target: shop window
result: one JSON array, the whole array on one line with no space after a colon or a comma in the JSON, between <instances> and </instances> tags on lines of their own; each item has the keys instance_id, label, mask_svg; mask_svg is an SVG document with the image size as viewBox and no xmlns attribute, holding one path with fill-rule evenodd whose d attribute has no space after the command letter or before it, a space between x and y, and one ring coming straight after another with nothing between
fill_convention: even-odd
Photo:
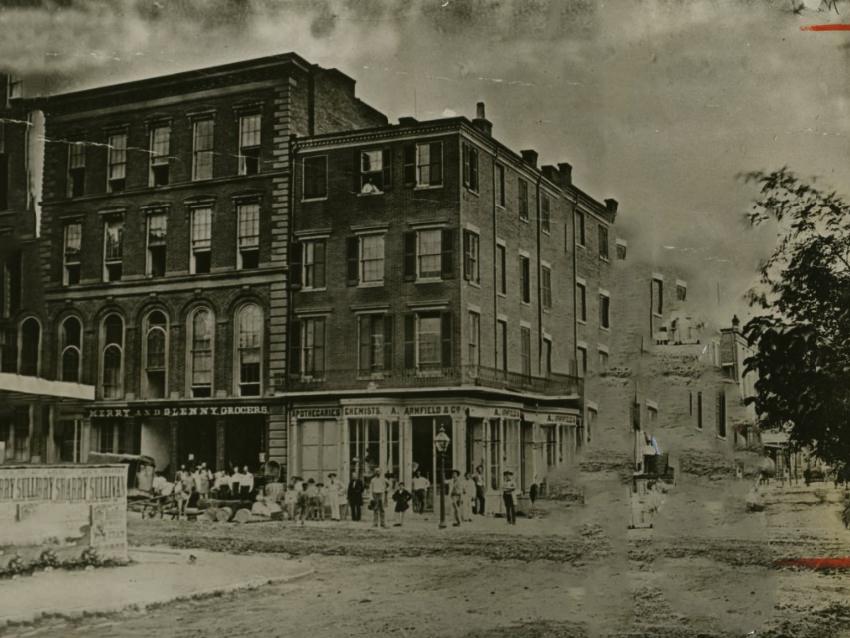
<instances>
[{"instance_id":1,"label":"shop window","mask_svg":"<svg viewBox=\"0 0 850 638\"><path fill-rule=\"evenodd\" d=\"M190 272L194 274L202 274L209 273L211 268L211 240L212 218L212 208L208 207L192 208L191 215L191 247Z\"/></svg>"},{"instance_id":2,"label":"shop window","mask_svg":"<svg viewBox=\"0 0 850 638\"><path fill-rule=\"evenodd\" d=\"M30 317L21 322L19 329L19 335L18 339L19 347L19 352L18 373L27 376L38 376L40 369L41 327L37 319Z\"/></svg>"},{"instance_id":3,"label":"shop window","mask_svg":"<svg viewBox=\"0 0 850 638\"><path fill-rule=\"evenodd\" d=\"M144 332L143 355L144 367L143 388L144 396L151 399L160 398L165 398L167 394L168 340L168 321L166 315L158 309L146 315L143 328Z\"/></svg>"},{"instance_id":4,"label":"shop window","mask_svg":"<svg viewBox=\"0 0 850 638\"><path fill-rule=\"evenodd\" d=\"M257 268L259 264L260 230L260 203L244 203L237 205L238 227L238 260L237 267L241 269Z\"/></svg>"},{"instance_id":5,"label":"shop window","mask_svg":"<svg viewBox=\"0 0 850 638\"><path fill-rule=\"evenodd\" d=\"M373 475L376 468L380 467L380 421L376 419L348 419L349 433L349 462L351 471L361 478L367 478Z\"/></svg>"},{"instance_id":6,"label":"shop window","mask_svg":"<svg viewBox=\"0 0 850 638\"><path fill-rule=\"evenodd\" d=\"M464 255L463 269L464 279L476 284L480 284L480 274L479 235L469 230L463 230L463 257Z\"/></svg>"},{"instance_id":7,"label":"shop window","mask_svg":"<svg viewBox=\"0 0 850 638\"><path fill-rule=\"evenodd\" d=\"M504 244L497 244L496 248L497 250L496 268L497 268L496 280L498 288L498 293L501 295L507 295L506 248Z\"/></svg>"},{"instance_id":8,"label":"shop window","mask_svg":"<svg viewBox=\"0 0 850 638\"><path fill-rule=\"evenodd\" d=\"M239 117L239 175L254 175L260 173L261 145L261 114L250 114Z\"/></svg>"},{"instance_id":9,"label":"shop window","mask_svg":"<svg viewBox=\"0 0 850 638\"><path fill-rule=\"evenodd\" d=\"M373 235L365 235L348 238L346 251L347 265L346 279L347 285L383 285L385 262L385 238L383 234L375 234Z\"/></svg>"},{"instance_id":10,"label":"shop window","mask_svg":"<svg viewBox=\"0 0 850 638\"><path fill-rule=\"evenodd\" d=\"M67 196L70 198L83 196L85 193L85 181L86 159L85 155L86 147L84 143L79 142L69 144L68 154Z\"/></svg>"},{"instance_id":11,"label":"shop window","mask_svg":"<svg viewBox=\"0 0 850 638\"><path fill-rule=\"evenodd\" d=\"M237 354L238 376L238 388L240 396L259 396L261 392L261 379L263 336L263 312L257 304L247 304L238 311L236 319L238 334L238 350Z\"/></svg>"},{"instance_id":12,"label":"shop window","mask_svg":"<svg viewBox=\"0 0 850 638\"><path fill-rule=\"evenodd\" d=\"M189 345L189 360L190 368L188 376L191 396L196 398L201 397L211 397L213 390L213 368L215 319L211 309L204 307L199 307L189 317L189 333L187 341Z\"/></svg>"},{"instance_id":13,"label":"shop window","mask_svg":"<svg viewBox=\"0 0 850 638\"><path fill-rule=\"evenodd\" d=\"M527 255L520 255L519 260L521 284L520 293L521 291L521 301L524 303L530 303L531 299L531 282L530 259Z\"/></svg>"},{"instance_id":14,"label":"shop window","mask_svg":"<svg viewBox=\"0 0 850 638\"><path fill-rule=\"evenodd\" d=\"M481 360L481 336L480 313L472 311L468 312L468 364L474 366L480 366Z\"/></svg>"},{"instance_id":15,"label":"shop window","mask_svg":"<svg viewBox=\"0 0 850 638\"><path fill-rule=\"evenodd\" d=\"M451 312L435 312L412 313L405 316L405 369L414 369L421 372L438 371L442 368L451 368L453 360L452 317Z\"/></svg>"},{"instance_id":16,"label":"shop window","mask_svg":"<svg viewBox=\"0 0 850 638\"><path fill-rule=\"evenodd\" d=\"M508 367L508 347L507 338L508 332L507 325L507 321L501 319L497 320L496 343L496 361L497 369L504 373L507 373Z\"/></svg>"},{"instance_id":17,"label":"shop window","mask_svg":"<svg viewBox=\"0 0 850 638\"><path fill-rule=\"evenodd\" d=\"M104 399L123 399L124 330L124 321L119 315L113 313L104 318L101 327L101 394Z\"/></svg>"},{"instance_id":18,"label":"shop window","mask_svg":"<svg viewBox=\"0 0 850 638\"><path fill-rule=\"evenodd\" d=\"M408 281L419 280L431 281L441 279L448 279L454 276L454 258L455 244L454 229L424 229L423 230L407 232L404 236L404 279Z\"/></svg>"},{"instance_id":19,"label":"shop window","mask_svg":"<svg viewBox=\"0 0 850 638\"><path fill-rule=\"evenodd\" d=\"M214 122L213 118L205 118L194 121L193 126L193 153L192 180L200 180L211 179L213 175L214 143Z\"/></svg>"},{"instance_id":20,"label":"shop window","mask_svg":"<svg viewBox=\"0 0 850 638\"><path fill-rule=\"evenodd\" d=\"M80 382L81 378L82 362L82 326L78 317L70 316L63 321L60 327L60 380L70 382Z\"/></svg>"},{"instance_id":21,"label":"shop window","mask_svg":"<svg viewBox=\"0 0 850 638\"><path fill-rule=\"evenodd\" d=\"M555 426L542 426L541 428L545 436L544 443L545 454L547 467L551 468L557 464L557 434Z\"/></svg>"},{"instance_id":22,"label":"shop window","mask_svg":"<svg viewBox=\"0 0 850 638\"><path fill-rule=\"evenodd\" d=\"M303 159L303 200L322 199L328 197L328 169L326 156L308 157Z\"/></svg>"},{"instance_id":23,"label":"shop window","mask_svg":"<svg viewBox=\"0 0 850 638\"><path fill-rule=\"evenodd\" d=\"M492 490L499 490L501 483L502 452L501 447L501 422L497 419L493 419L489 421L489 437L488 448L489 470L490 486Z\"/></svg>"},{"instance_id":24,"label":"shop window","mask_svg":"<svg viewBox=\"0 0 850 638\"><path fill-rule=\"evenodd\" d=\"M552 307L552 291L551 272L551 268L547 266L541 266L541 273L542 305L544 310L550 310Z\"/></svg>"},{"instance_id":25,"label":"shop window","mask_svg":"<svg viewBox=\"0 0 850 638\"><path fill-rule=\"evenodd\" d=\"M607 226L603 224L599 224L598 229L598 252L600 259L608 261L610 257L609 250L609 231Z\"/></svg>"},{"instance_id":26,"label":"shop window","mask_svg":"<svg viewBox=\"0 0 850 638\"><path fill-rule=\"evenodd\" d=\"M166 265L167 214L163 211L158 211L149 213L147 220L147 257L146 272L149 277L160 277L165 275Z\"/></svg>"},{"instance_id":27,"label":"shop window","mask_svg":"<svg viewBox=\"0 0 850 638\"><path fill-rule=\"evenodd\" d=\"M587 322L587 301L586 284L577 281L576 285L576 289L578 317L578 321L582 323Z\"/></svg>"},{"instance_id":28,"label":"shop window","mask_svg":"<svg viewBox=\"0 0 850 638\"><path fill-rule=\"evenodd\" d=\"M577 245L582 246L586 246L586 231L585 216L582 211L575 211L574 217L576 230L575 232Z\"/></svg>"},{"instance_id":29,"label":"shop window","mask_svg":"<svg viewBox=\"0 0 850 638\"><path fill-rule=\"evenodd\" d=\"M463 172L463 185L471 191L478 193L479 188L479 172L478 149L467 143L462 143L462 150Z\"/></svg>"},{"instance_id":30,"label":"shop window","mask_svg":"<svg viewBox=\"0 0 850 638\"><path fill-rule=\"evenodd\" d=\"M358 178L358 184L356 184L356 191L362 194L380 194L387 190L391 187L391 153L389 149L373 149L357 152L358 165L356 171Z\"/></svg>"},{"instance_id":31,"label":"shop window","mask_svg":"<svg viewBox=\"0 0 850 638\"><path fill-rule=\"evenodd\" d=\"M549 235L551 231L551 209L550 198L545 194L541 194L541 231Z\"/></svg>"},{"instance_id":32,"label":"shop window","mask_svg":"<svg viewBox=\"0 0 850 638\"><path fill-rule=\"evenodd\" d=\"M520 352L521 358L521 368L522 374L526 377L531 377L531 329L527 326L520 326L520 342L521 348Z\"/></svg>"},{"instance_id":33,"label":"shop window","mask_svg":"<svg viewBox=\"0 0 850 638\"><path fill-rule=\"evenodd\" d=\"M82 224L79 222L70 222L65 224L64 231L63 270L63 285L74 285L79 283L80 279L82 232Z\"/></svg>"},{"instance_id":34,"label":"shop window","mask_svg":"<svg viewBox=\"0 0 850 638\"><path fill-rule=\"evenodd\" d=\"M443 185L443 147L442 142L426 142L406 146L404 150L404 183L421 187L434 187Z\"/></svg>"},{"instance_id":35,"label":"shop window","mask_svg":"<svg viewBox=\"0 0 850 638\"><path fill-rule=\"evenodd\" d=\"M124 223L122 218L115 217L104 221L103 274L103 281L108 282L113 282L121 280L123 275L123 245Z\"/></svg>"},{"instance_id":36,"label":"shop window","mask_svg":"<svg viewBox=\"0 0 850 638\"><path fill-rule=\"evenodd\" d=\"M375 314L365 314L358 317L358 374L364 376L392 370L393 366L393 315Z\"/></svg>"},{"instance_id":37,"label":"shop window","mask_svg":"<svg viewBox=\"0 0 850 638\"><path fill-rule=\"evenodd\" d=\"M518 179L518 206L519 218L524 221L529 221L529 207L528 184L524 179Z\"/></svg>"},{"instance_id":38,"label":"shop window","mask_svg":"<svg viewBox=\"0 0 850 638\"><path fill-rule=\"evenodd\" d=\"M127 159L127 133L114 133L107 137L108 158L107 159L107 192L119 192L125 189L126 181Z\"/></svg>"},{"instance_id":39,"label":"shop window","mask_svg":"<svg viewBox=\"0 0 850 638\"><path fill-rule=\"evenodd\" d=\"M339 427L336 421L330 420L298 420L298 427L298 461L297 465L299 474L304 480L313 479L317 482L324 482L330 472L340 474L338 449Z\"/></svg>"},{"instance_id":40,"label":"shop window","mask_svg":"<svg viewBox=\"0 0 850 638\"><path fill-rule=\"evenodd\" d=\"M149 185L153 187L166 186L169 184L170 176L170 145L171 129L170 125L162 124L153 127L150 132L150 152Z\"/></svg>"}]
</instances>

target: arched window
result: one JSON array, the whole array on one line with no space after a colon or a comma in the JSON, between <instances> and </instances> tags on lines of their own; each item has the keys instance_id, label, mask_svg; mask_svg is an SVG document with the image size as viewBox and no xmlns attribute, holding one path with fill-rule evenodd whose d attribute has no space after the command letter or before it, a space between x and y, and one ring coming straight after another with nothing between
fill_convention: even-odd
<instances>
[{"instance_id":1,"label":"arched window","mask_svg":"<svg viewBox=\"0 0 850 638\"><path fill-rule=\"evenodd\" d=\"M212 311L202 306L190 314L188 324L188 337L187 342L189 350L188 356L190 392L192 397L212 397L213 383L213 356L215 321Z\"/></svg>"},{"instance_id":2,"label":"arched window","mask_svg":"<svg viewBox=\"0 0 850 638\"><path fill-rule=\"evenodd\" d=\"M166 315L161 310L154 310L145 317L143 328L144 340L142 345L143 349L143 393L146 398L165 398L167 391L167 363L168 341L168 321Z\"/></svg>"},{"instance_id":3,"label":"arched window","mask_svg":"<svg viewBox=\"0 0 850 638\"><path fill-rule=\"evenodd\" d=\"M124 344L124 325L123 320L118 314L110 314L103 320L101 336L102 348L101 381L103 399L117 399L123 397L123 366Z\"/></svg>"},{"instance_id":4,"label":"arched window","mask_svg":"<svg viewBox=\"0 0 850 638\"><path fill-rule=\"evenodd\" d=\"M39 363L41 327L37 319L33 317L29 317L21 322L19 330L19 350L18 373L22 375L33 376L38 376L39 372Z\"/></svg>"},{"instance_id":5,"label":"arched window","mask_svg":"<svg viewBox=\"0 0 850 638\"><path fill-rule=\"evenodd\" d=\"M60 327L60 366L59 373L61 381L79 382L81 377L82 351L82 328L80 320L76 317L70 316L63 321Z\"/></svg>"},{"instance_id":6,"label":"arched window","mask_svg":"<svg viewBox=\"0 0 850 638\"><path fill-rule=\"evenodd\" d=\"M236 372L237 376L238 389L240 396L259 396L261 392L261 369L263 337L263 314L259 306L255 304L247 304L238 310L235 323L237 332Z\"/></svg>"}]
</instances>

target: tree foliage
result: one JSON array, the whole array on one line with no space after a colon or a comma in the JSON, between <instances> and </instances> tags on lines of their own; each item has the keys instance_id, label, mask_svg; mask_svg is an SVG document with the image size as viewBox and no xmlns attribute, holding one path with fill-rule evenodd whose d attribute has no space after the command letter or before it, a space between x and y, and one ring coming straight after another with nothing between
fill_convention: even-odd
<instances>
[{"instance_id":1,"label":"tree foliage","mask_svg":"<svg viewBox=\"0 0 850 638\"><path fill-rule=\"evenodd\" d=\"M810 447L815 455L829 462L850 463L850 205L834 192L826 192L784 168L770 173L757 172L746 174L743 178L761 189L749 215L750 224L757 226L774 220L781 229L778 242L772 254L760 267L760 284L750 292L750 305L757 309L756 314L745 326L744 334L754 353L746 362L747 369L757 372L756 397L749 399L755 406L762 428L773 429L789 427L792 441Z\"/></svg>"}]
</instances>

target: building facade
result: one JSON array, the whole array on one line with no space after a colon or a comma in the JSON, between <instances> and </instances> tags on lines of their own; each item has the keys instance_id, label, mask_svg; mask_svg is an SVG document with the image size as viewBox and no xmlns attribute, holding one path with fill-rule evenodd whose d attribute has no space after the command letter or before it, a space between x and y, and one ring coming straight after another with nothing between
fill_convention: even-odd
<instances>
[{"instance_id":1,"label":"building facade","mask_svg":"<svg viewBox=\"0 0 850 638\"><path fill-rule=\"evenodd\" d=\"M221 468L230 463L255 467L267 458L269 435L286 416L270 382L285 372L290 184L290 137L384 125L387 118L355 97L354 81L337 70L320 68L293 54L282 55L49 97L38 103L46 118L42 212L41 267L45 304L41 366L53 379L94 384L97 400L87 408L71 407L61 417L81 422L78 445L84 451L143 453L152 456L161 470L194 461Z\"/></svg>"},{"instance_id":2,"label":"building facade","mask_svg":"<svg viewBox=\"0 0 850 638\"><path fill-rule=\"evenodd\" d=\"M571 185L570 165L538 167L535 151L513 152L497 141L480 103L476 119L452 118L423 122L401 117L398 125L295 139L295 177L290 268L291 282L289 370L275 384L286 401L289 417L286 432L272 433L272 455L286 458L289 474L321 479L330 472L368 474L377 466L408 482L417 470L434 480L439 471L433 438L443 428L451 440L444 466L464 472L483 466L487 486L497 492L505 470L513 471L522 490L544 479L549 470L572 461L583 440L583 387L576 363L575 284L576 280L575 211L580 209L601 223L612 224L614 204L600 204ZM585 275L598 289L597 272Z\"/></svg>"}]
</instances>

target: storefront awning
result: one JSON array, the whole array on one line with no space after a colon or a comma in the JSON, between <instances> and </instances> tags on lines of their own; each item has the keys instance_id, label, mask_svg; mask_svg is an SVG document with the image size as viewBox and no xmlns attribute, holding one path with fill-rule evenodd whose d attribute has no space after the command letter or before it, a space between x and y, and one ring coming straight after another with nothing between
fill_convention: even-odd
<instances>
[{"instance_id":1,"label":"storefront awning","mask_svg":"<svg viewBox=\"0 0 850 638\"><path fill-rule=\"evenodd\" d=\"M41 399L93 401L95 397L95 386L68 382L47 380L39 377L28 376L6 373L0 373L0 400L28 399L37 398Z\"/></svg>"}]
</instances>

